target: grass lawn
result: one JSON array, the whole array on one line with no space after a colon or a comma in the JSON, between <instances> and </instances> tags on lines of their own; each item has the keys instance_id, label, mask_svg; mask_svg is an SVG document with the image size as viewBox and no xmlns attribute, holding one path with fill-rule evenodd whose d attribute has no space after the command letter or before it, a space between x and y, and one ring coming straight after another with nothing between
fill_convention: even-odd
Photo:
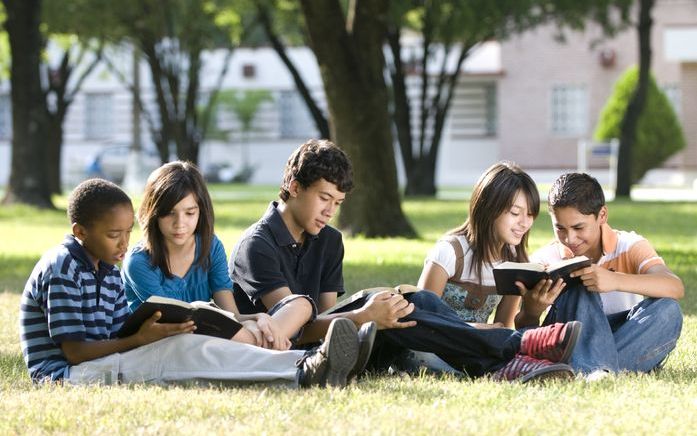
<instances>
[{"instance_id":1,"label":"grass lawn","mask_svg":"<svg viewBox=\"0 0 697 436\"><path fill-rule=\"evenodd\" d=\"M19 297L26 279L42 252L60 242L68 228L64 211L39 211L26 207L1 207L0 215L0 349L0 434L39 433L91 434L96 433L227 433L231 430L270 434L338 433L423 434L680 434L693 432L697 425L697 290L697 203L633 203L615 202L610 204L610 222L615 228L633 229L647 237L686 285L686 297L680 302L686 317L682 337L664 370L654 375L619 375L595 383L579 382L524 385L492 382L487 380L461 381L449 378L393 376L373 377L340 391L316 389L297 391L259 385L250 387L192 386L167 387L133 386L71 388L56 386L31 386L20 354L17 326ZM403 207L420 234L420 239L379 239L347 238L344 273L347 289L352 292L361 288L417 282L424 256L437 238L446 230L462 222L467 208L462 201L408 200ZM229 251L243 230L261 215L277 190L270 188L213 187L218 233ZM532 251L552 238L550 220L544 211L533 227L530 243ZM135 243L141 235L135 230L131 243ZM65 197L55 202L64 209Z\"/></svg>"}]
</instances>

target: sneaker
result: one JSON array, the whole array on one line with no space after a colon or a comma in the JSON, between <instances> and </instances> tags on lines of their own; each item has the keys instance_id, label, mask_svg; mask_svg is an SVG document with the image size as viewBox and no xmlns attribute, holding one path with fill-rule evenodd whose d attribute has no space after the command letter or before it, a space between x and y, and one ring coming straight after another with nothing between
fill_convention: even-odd
<instances>
[{"instance_id":1,"label":"sneaker","mask_svg":"<svg viewBox=\"0 0 697 436\"><path fill-rule=\"evenodd\" d=\"M578 320L565 323L557 323L534 329L526 330L523 334L519 353L539 359L548 360L554 362L568 363L581 331L582 325Z\"/></svg>"},{"instance_id":2,"label":"sneaker","mask_svg":"<svg viewBox=\"0 0 697 436\"><path fill-rule=\"evenodd\" d=\"M360 329L358 331L358 335L359 347L357 359L355 364L348 376L348 381L349 381L363 373L368 362L371 354L377 331L377 325L374 321L370 321L361 325Z\"/></svg>"},{"instance_id":3,"label":"sneaker","mask_svg":"<svg viewBox=\"0 0 697 436\"><path fill-rule=\"evenodd\" d=\"M564 379L570 379L574 377L573 369L569 365L562 363L556 363L546 360L538 359L522 354L518 354L511 360L505 366L494 373L492 379L498 381L506 380L509 381L519 381L523 383L533 380Z\"/></svg>"},{"instance_id":4,"label":"sneaker","mask_svg":"<svg viewBox=\"0 0 697 436\"><path fill-rule=\"evenodd\" d=\"M323 387L327 385L337 387L342 387L346 386L348 373L355 367L359 349L357 331L354 322L347 319L339 318L332 321L329 327L323 344L307 352L296 364L299 368L298 383L301 387L319 386Z\"/></svg>"},{"instance_id":5,"label":"sneaker","mask_svg":"<svg viewBox=\"0 0 697 436\"><path fill-rule=\"evenodd\" d=\"M590 383L594 383L602 380L611 376L613 374L607 370L599 369L600 370L595 370L587 374L581 374L583 380Z\"/></svg>"}]
</instances>

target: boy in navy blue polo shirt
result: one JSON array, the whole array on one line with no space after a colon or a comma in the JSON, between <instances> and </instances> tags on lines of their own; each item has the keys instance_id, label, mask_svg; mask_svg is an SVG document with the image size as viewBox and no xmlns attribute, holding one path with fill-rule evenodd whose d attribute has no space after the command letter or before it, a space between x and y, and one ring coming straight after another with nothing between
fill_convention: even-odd
<instances>
[{"instance_id":1,"label":"boy in navy blue polo shirt","mask_svg":"<svg viewBox=\"0 0 697 436\"><path fill-rule=\"evenodd\" d=\"M22 352L33 382L58 381L80 384L85 383L150 382L162 383L186 380L287 381L301 386L324 385L343 386L357 359L358 343L356 327L349 321L332 324L324 345L307 353L299 351L273 351L224 339L190 334L196 327L192 321L176 324L157 323L161 313L155 313L134 335L124 338L116 338L117 332L129 314L119 270L114 264L122 260L126 252L134 220L133 207L129 198L118 186L99 178L82 182L71 194L67 211L73 229L61 245L47 252L37 264L24 289L20 309L20 336Z\"/></svg>"},{"instance_id":2,"label":"boy in navy blue polo shirt","mask_svg":"<svg viewBox=\"0 0 697 436\"><path fill-rule=\"evenodd\" d=\"M271 202L264 216L244 233L233 250L230 262L230 270L236 302L241 312L267 311L294 295L308 296L320 314L335 305L339 295L344 293L342 266L344 252L341 232L327 225L353 187L351 163L345 153L330 141L310 140L295 150L287 162L279 195L281 202ZM378 367L384 367L388 362L378 356L392 356L401 349L407 348L435 353L452 366L475 376L494 373L494 378L525 381L540 377L569 377L574 373L565 363L573 348L580 329L558 324L522 333L507 329L477 329L467 324L433 293L428 291L414 293L407 297L384 291L372 297L360 308L349 312L313 317L304 327L298 342L314 342L323 336L331 322L342 317L349 319L359 326L368 326L374 322L379 329L376 340L382 353L375 353L371 360ZM374 339L369 330L362 327L358 339L363 343ZM362 371L369 357L361 353L353 373Z\"/></svg>"}]
</instances>

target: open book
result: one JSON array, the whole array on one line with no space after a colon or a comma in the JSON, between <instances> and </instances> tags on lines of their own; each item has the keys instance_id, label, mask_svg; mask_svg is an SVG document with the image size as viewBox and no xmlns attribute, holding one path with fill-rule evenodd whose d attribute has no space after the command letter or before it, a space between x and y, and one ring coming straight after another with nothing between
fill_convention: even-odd
<instances>
[{"instance_id":1,"label":"open book","mask_svg":"<svg viewBox=\"0 0 697 436\"><path fill-rule=\"evenodd\" d=\"M231 339L242 327L233 314L218 307L213 303L201 301L197 301L189 303L171 298L156 296L151 296L136 309L125 322L117 333L117 337L126 337L136 333L143 323L157 311L160 311L162 315L158 323L179 323L191 320L195 321L196 329L194 333Z\"/></svg>"},{"instance_id":2,"label":"open book","mask_svg":"<svg viewBox=\"0 0 697 436\"><path fill-rule=\"evenodd\" d=\"M329 314L348 312L364 306L368 299L379 292L386 291L396 294L407 294L419 291L418 288L412 285L403 284L395 287L379 287L364 289L353 294L341 301L329 309L321 313L322 315Z\"/></svg>"},{"instance_id":3,"label":"open book","mask_svg":"<svg viewBox=\"0 0 697 436\"><path fill-rule=\"evenodd\" d=\"M578 256L573 258L564 260L551 265L545 265L538 263L528 263L504 262L493 268L494 277L498 294L505 295L521 295L515 284L516 280L522 282L528 289L532 289L541 279L551 279L556 281L560 277L567 283L567 287L581 282L579 277L573 278L569 276L572 272L591 265L591 261L585 256Z\"/></svg>"}]
</instances>

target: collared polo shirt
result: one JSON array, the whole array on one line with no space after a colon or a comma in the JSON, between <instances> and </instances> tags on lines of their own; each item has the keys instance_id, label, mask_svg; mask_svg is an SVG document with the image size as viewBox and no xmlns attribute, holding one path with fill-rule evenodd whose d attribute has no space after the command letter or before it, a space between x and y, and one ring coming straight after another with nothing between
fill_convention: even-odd
<instances>
[{"instance_id":1,"label":"collared polo shirt","mask_svg":"<svg viewBox=\"0 0 697 436\"><path fill-rule=\"evenodd\" d=\"M69 365L60 347L63 341L94 341L112 339L129 314L118 267L100 261L97 271L84 249L73 236L69 234L61 245L47 252L36 265L24 288L20 305L20 337L22 352L32 380L38 382L64 379Z\"/></svg>"},{"instance_id":2,"label":"collared polo shirt","mask_svg":"<svg viewBox=\"0 0 697 436\"><path fill-rule=\"evenodd\" d=\"M233 281L233 291L239 310L243 313L264 312L268 310L260 300L263 295L283 287L288 287L293 294L309 296L317 305L321 292L336 292L340 295L344 293L342 266L344 253L342 236L339 231L327 225L316 235L306 235L303 245L295 241L277 209L278 203L273 201L261 219L246 230L234 248L229 263L230 274Z\"/></svg>"},{"instance_id":3,"label":"collared polo shirt","mask_svg":"<svg viewBox=\"0 0 697 436\"><path fill-rule=\"evenodd\" d=\"M597 264L602 267L612 271L631 274L644 274L652 266L665 264L664 260L659 256L648 240L636 233L612 229L607 223L601 226L601 244L603 248L603 253ZM612 314L628 310L644 299L642 294L614 291L600 294L605 314ZM573 256L573 251L557 240L538 250L531 256L531 260L538 262L553 263Z\"/></svg>"}]
</instances>

